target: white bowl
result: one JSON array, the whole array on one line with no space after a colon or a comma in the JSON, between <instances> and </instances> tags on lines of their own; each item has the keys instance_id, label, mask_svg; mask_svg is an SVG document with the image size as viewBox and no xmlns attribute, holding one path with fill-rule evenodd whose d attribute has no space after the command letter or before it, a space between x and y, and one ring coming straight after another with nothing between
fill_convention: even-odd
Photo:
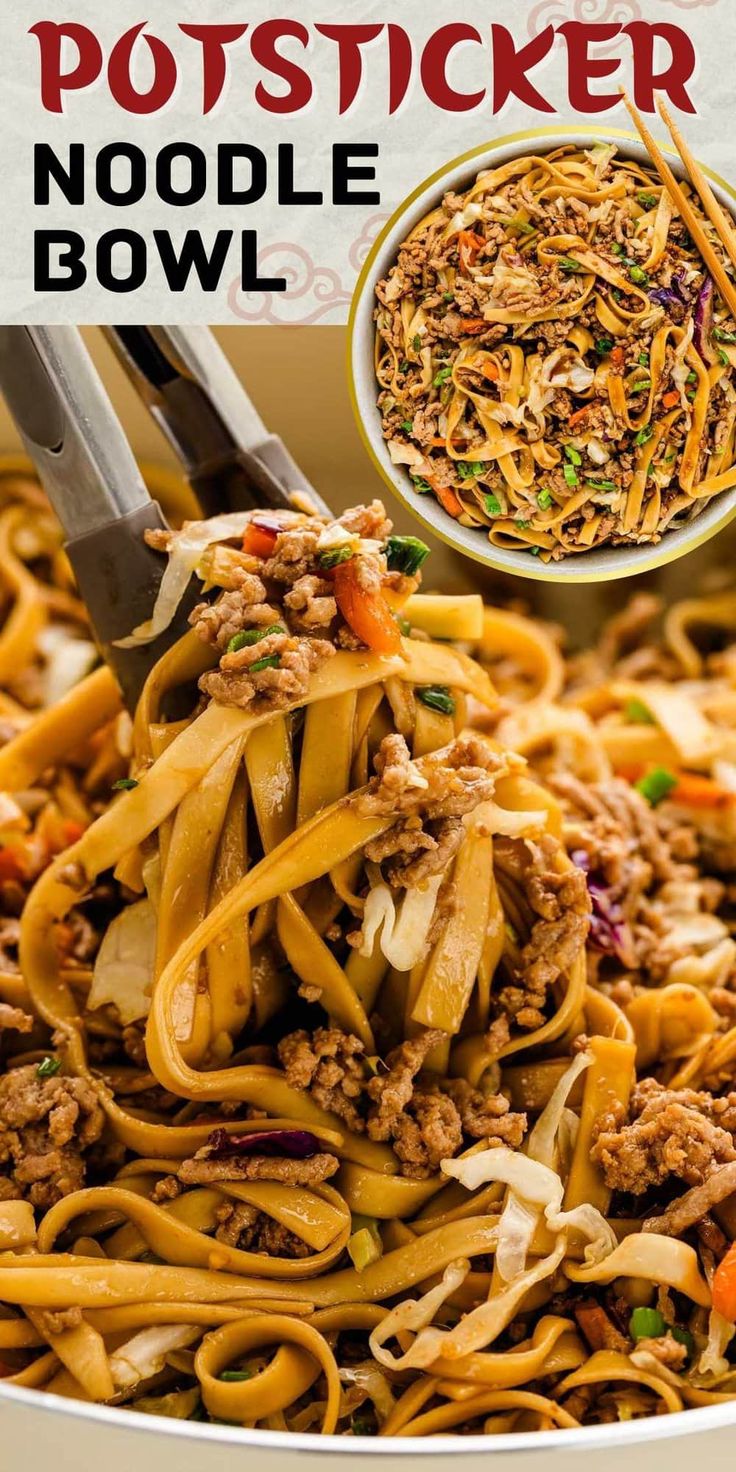
<instances>
[{"instance_id":1,"label":"white bowl","mask_svg":"<svg viewBox=\"0 0 736 1472\"><path fill-rule=\"evenodd\" d=\"M430 1472L437 1459L461 1459L463 1472L486 1472L491 1459L498 1472L585 1472L583 1459L594 1460L595 1472L619 1472L625 1461L627 1472L690 1472L696 1456L710 1472L732 1472L736 1402L616 1425L547 1432L479 1437L438 1436L424 1440L393 1438L374 1440L263 1432L169 1420L77 1402L33 1391L0 1386L0 1464L3 1472L37 1472L38 1468L69 1472L162 1472L167 1462L179 1472L243 1472L244 1467L263 1472L305 1472L319 1460L339 1458L357 1472L367 1472L379 1462L383 1472Z\"/></svg>"},{"instance_id":2,"label":"white bowl","mask_svg":"<svg viewBox=\"0 0 736 1472\"><path fill-rule=\"evenodd\" d=\"M348 339L348 369L352 402L361 436L377 470L405 507L429 530L450 545L487 566L535 580L580 583L621 578L649 571L686 554L722 530L736 514L736 488L713 498L701 514L684 528L666 532L658 545L610 547L546 563L527 554L492 546L484 532L452 521L433 496L413 492L406 469L392 464L382 432L374 358L376 284L386 276L409 232L449 189L462 193L480 172L531 152L547 152L564 144L587 147L599 139L622 140L621 153L642 164L651 161L638 136L619 130L557 126L507 136L453 160L422 183L392 216L370 251L358 281L351 306ZM728 211L735 213L736 191L718 176L705 169L718 199ZM685 172L676 154L671 161L674 173L682 178Z\"/></svg>"}]
</instances>

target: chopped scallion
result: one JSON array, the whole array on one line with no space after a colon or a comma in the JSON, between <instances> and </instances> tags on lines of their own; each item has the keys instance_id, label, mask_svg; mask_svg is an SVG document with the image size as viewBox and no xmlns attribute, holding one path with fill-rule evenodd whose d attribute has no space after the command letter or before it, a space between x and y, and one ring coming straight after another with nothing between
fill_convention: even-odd
<instances>
[{"instance_id":1,"label":"chopped scallion","mask_svg":"<svg viewBox=\"0 0 736 1472\"><path fill-rule=\"evenodd\" d=\"M431 709L447 715L454 715L456 707L455 702L447 686L436 685L417 688L416 693L418 699L426 706Z\"/></svg>"},{"instance_id":2,"label":"chopped scallion","mask_svg":"<svg viewBox=\"0 0 736 1472\"><path fill-rule=\"evenodd\" d=\"M635 787L653 808L663 801L678 784L678 780L676 776L664 768L659 767L651 770L635 783Z\"/></svg>"},{"instance_id":3,"label":"chopped scallion","mask_svg":"<svg viewBox=\"0 0 736 1472\"><path fill-rule=\"evenodd\" d=\"M656 723L651 713L646 705L638 699L632 698L627 702L624 712L627 721L634 724L643 724L652 725Z\"/></svg>"},{"instance_id":4,"label":"chopped scallion","mask_svg":"<svg viewBox=\"0 0 736 1472\"><path fill-rule=\"evenodd\" d=\"M406 419L401 421L401 427L405 432L409 433L413 433L413 420Z\"/></svg>"},{"instance_id":5,"label":"chopped scallion","mask_svg":"<svg viewBox=\"0 0 736 1472\"><path fill-rule=\"evenodd\" d=\"M736 333L716 326L713 330L713 336L716 341L725 343L736 344Z\"/></svg>"},{"instance_id":6,"label":"chopped scallion","mask_svg":"<svg viewBox=\"0 0 736 1472\"><path fill-rule=\"evenodd\" d=\"M658 203L657 197L645 191L638 191L636 195L637 202L645 209L649 210L655 208Z\"/></svg>"},{"instance_id":7,"label":"chopped scallion","mask_svg":"<svg viewBox=\"0 0 736 1472\"><path fill-rule=\"evenodd\" d=\"M569 462L573 465L579 467L582 463L582 455L571 445L565 445L564 448L565 454Z\"/></svg>"},{"instance_id":8,"label":"chopped scallion","mask_svg":"<svg viewBox=\"0 0 736 1472\"><path fill-rule=\"evenodd\" d=\"M489 492L484 498L484 506L487 513L491 516L499 516L502 512L502 506L497 496Z\"/></svg>"},{"instance_id":9,"label":"chopped scallion","mask_svg":"<svg viewBox=\"0 0 736 1472\"><path fill-rule=\"evenodd\" d=\"M274 624L262 629L242 630L231 638L227 646L227 653L234 653L245 647L251 647L269 635L286 632L281 624Z\"/></svg>"},{"instance_id":10,"label":"chopped scallion","mask_svg":"<svg viewBox=\"0 0 736 1472\"><path fill-rule=\"evenodd\" d=\"M572 488L578 484L578 477L575 469L572 464L566 464L563 468L563 474L567 485Z\"/></svg>"},{"instance_id":11,"label":"chopped scallion","mask_svg":"<svg viewBox=\"0 0 736 1472\"><path fill-rule=\"evenodd\" d=\"M322 568L328 570L335 567L340 564L352 559L354 555L354 550L353 546L349 544L328 549L318 554L318 560Z\"/></svg>"},{"instance_id":12,"label":"chopped scallion","mask_svg":"<svg viewBox=\"0 0 736 1472\"><path fill-rule=\"evenodd\" d=\"M388 567L390 571L396 571L413 577L418 571L428 556L430 551L429 546L415 536L392 535L388 538L385 549Z\"/></svg>"},{"instance_id":13,"label":"chopped scallion","mask_svg":"<svg viewBox=\"0 0 736 1472\"><path fill-rule=\"evenodd\" d=\"M413 338L412 345L414 352L420 352L422 345L422 340L421 335L417 334Z\"/></svg>"},{"instance_id":14,"label":"chopped scallion","mask_svg":"<svg viewBox=\"0 0 736 1472\"><path fill-rule=\"evenodd\" d=\"M595 343L595 350L598 355L602 357L608 355L611 351L614 345L613 340L607 337L601 337Z\"/></svg>"},{"instance_id":15,"label":"chopped scallion","mask_svg":"<svg viewBox=\"0 0 736 1472\"><path fill-rule=\"evenodd\" d=\"M235 1383L246 1381L253 1378L254 1371L248 1368L240 1370L223 1370L219 1377L220 1382Z\"/></svg>"},{"instance_id":16,"label":"chopped scallion","mask_svg":"<svg viewBox=\"0 0 736 1472\"><path fill-rule=\"evenodd\" d=\"M653 436L653 429L651 424L645 424L640 430L635 437L634 442L635 445L640 447L645 445Z\"/></svg>"},{"instance_id":17,"label":"chopped scallion","mask_svg":"<svg viewBox=\"0 0 736 1472\"><path fill-rule=\"evenodd\" d=\"M448 364L438 370L433 380L433 387L439 387L444 384L447 379L451 374L452 370Z\"/></svg>"},{"instance_id":18,"label":"chopped scallion","mask_svg":"<svg viewBox=\"0 0 736 1472\"><path fill-rule=\"evenodd\" d=\"M551 492L548 489L544 489L537 494L537 503L541 510L549 509L553 500Z\"/></svg>"},{"instance_id":19,"label":"chopped scallion","mask_svg":"<svg viewBox=\"0 0 736 1472\"><path fill-rule=\"evenodd\" d=\"M249 673L256 673L268 668L278 668L280 661L279 655L275 654L266 656L254 662L249 668Z\"/></svg>"},{"instance_id":20,"label":"chopped scallion","mask_svg":"<svg viewBox=\"0 0 736 1472\"><path fill-rule=\"evenodd\" d=\"M139 785L137 780L129 777L118 778L112 785L113 790L122 790L126 791L135 789Z\"/></svg>"},{"instance_id":21,"label":"chopped scallion","mask_svg":"<svg viewBox=\"0 0 736 1472\"><path fill-rule=\"evenodd\" d=\"M54 1077L61 1070L61 1061L55 1057L47 1055L36 1068L36 1075L38 1079L43 1080Z\"/></svg>"}]
</instances>

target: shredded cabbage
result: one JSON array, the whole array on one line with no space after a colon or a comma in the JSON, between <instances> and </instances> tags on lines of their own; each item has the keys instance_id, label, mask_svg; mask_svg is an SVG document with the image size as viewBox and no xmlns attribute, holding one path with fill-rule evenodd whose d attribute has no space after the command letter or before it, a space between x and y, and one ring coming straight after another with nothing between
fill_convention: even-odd
<instances>
[{"instance_id":1,"label":"shredded cabbage","mask_svg":"<svg viewBox=\"0 0 736 1472\"><path fill-rule=\"evenodd\" d=\"M612 1229L598 1208L585 1204L568 1211L562 1211L564 1187L559 1175L549 1167L507 1147L499 1146L462 1159L441 1161L441 1170L458 1180L471 1191L491 1181L501 1181L513 1188L524 1203L542 1208L547 1227L556 1234L566 1234L571 1227L589 1239L585 1254L586 1263L597 1263L615 1249L618 1242ZM499 1241L502 1228L499 1223Z\"/></svg>"},{"instance_id":2,"label":"shredded cabbage","mask_svg":"<svg viewBox=\"0 0 736 1472\"><path fill-rule=\"evenodd\" d=\"M93 642L71 636L66 630L57 626L48 626L39 633L38 646L46 662L41 677L41 695L43 705L52 705L58 701L92 670L98 659L98 650Z\"/></svg>"},{"instance_id":3,"label":"shredded cabbage","mask_svg":"<svg viewBox=\"0 0 736 1472\"><path fill-rule=\"evenodd\" d=\"M451 1330L430 1327L431 1319L447 1297L459 1287L468 1272L468 1263L451 1264L445 1272L442 1282L421 1299L406 1301L390 1312L372 1332L370 1339L371 1350L378 1362L392 1369L427 1368L443 1356L453 1359L484 1348L494 1341L512 1319L530 1289L553 1274L561 1262L566 1250L566 1237L561 1234L551 1254L520 1275L500 1293L471 1311ZM387 1340L403 1329L419 1330L409 1350L400 1357L395 1357L384 1347Z\"/></svg>"},{"instance_id":4,"label":"shredded cabbage","mask_svg":"<svg viewBox=\"0 0 736 1472\"><path fill-rule=\"evenodd\" d=\"M124 1025L146 1017L150 1008L151 988L154 976L156 945L156 915L150 900L142 899L127 907L112 921L104 936L95 961L92 982L87 1003L88 1009L93 1010L107 1004L114 1004Z\"/></svg>"},{"instance_id":5,"label":"shredded cabbage","mask_svg":"<svg viewBox=\"0 0 736 1472\"><path fill-rule=\"evenodd\" d=\"M380 877L380 873L371 866L368 872L372 887L366 899L363 920L363 942L359 953L367 958L372 955L376 936L380 928L380 947L390 965L400 971L409 971L420 960L428 945L428 935L433 919L438 891L444 877L443 873L433 876L423 885L405 891L398 913L390 887Z\"/></svg>"},{"instance_id":6,"label":"shredded cabbage","mask_svg":"<svg viewBox=\"0 0 736 1472\"><path fill-rule=\"evenodd\" d=\"M733 1371L733 1367L725 1357L725 1353L736 1332L736 1326L714 1309L710 1309L708 1342L699 1360L698 1369L701 1374L720 1376Z\"/></svg>"},{"instance_id":7,"label":"shredded cabbage","mask_svg":"<svg viewBox=\"0 0 736 1472\"><path fill-rule=\"evenodd\" d=\"M120 1389L130 1389L140 1382L158 1374L164 1367L167 1355L173 1350L185 1347L200 1336L202 1330L198 1326L173 1324L156 1326L141 1331L114 1352L110 1357L109 1363L114 1385Z\"/></svg>"}]
</instances>

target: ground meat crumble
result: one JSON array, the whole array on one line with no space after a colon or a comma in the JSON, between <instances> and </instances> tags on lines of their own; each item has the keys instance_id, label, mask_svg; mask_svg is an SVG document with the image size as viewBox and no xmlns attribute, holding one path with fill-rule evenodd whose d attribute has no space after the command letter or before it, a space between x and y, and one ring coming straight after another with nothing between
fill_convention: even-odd
<instances>
[{"instance_id":1,"label":"ground meat crumble","mask_svg":"<svg viewBox=\"0 0 736 1472\"><path fill-rule=\"evenodd\" d=\"M85 1184L85 1153L101 1138L104 1116L95 1090L82 1078L61 1076L39 1080L36 1067L31 1065L15 1069L0 1077L0 1199L26 1198L35 1206L46 1209L71 1192L79 1189Z\"/></svg>"},{"instance_id":2,"label":"ground meat crumble","mask_svg":"<svg viewBox=\"0 0 736 1472\"><path fill-rule=\"evenodd\" d=\"M508 1101L502 1094L485 1095L462 1080L442 1078L422 1070L430 1052L445 1040L443 1032L429 1029L396 1047L380 1065L368 1063L361 1040L333 1029L318 1029L311 1035L302 1030L284 1037L277 1049L290 1086L308 1091L316 1103L338 1116L356 1133L366 1132L371 1139L390 1143L401 1163L402 1175L423 1180L436 1171L441 1160L456 1154L465 1137L507 1144L515 1149L521 1144L526 1126L526 1116L511 1112Z\"/></svg>"}]
</instances>

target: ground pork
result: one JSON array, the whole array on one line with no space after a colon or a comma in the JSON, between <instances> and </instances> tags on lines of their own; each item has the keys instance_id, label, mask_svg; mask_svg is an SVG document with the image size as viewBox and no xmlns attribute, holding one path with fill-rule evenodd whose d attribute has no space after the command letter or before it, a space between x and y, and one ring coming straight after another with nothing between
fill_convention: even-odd
<instances>
[{"instance_id":1,"label":"ground pork","mask_svg":"<svg viewBox=\"0 0 736 1472\"><path fill-rule=\"evenodd\" d=\"M688 1350L686 1346L674 1338L670 1331L663 1336L656 1338L643 1338L638 1340L636 1346L637 1354L646 1353L650 1355L661 1364L676 1374L684 1368L688 1358Z\"/></svg>"},{"instance_id":2,"label":"ground pork","mask_svg":"<svg viewBox=\"0 0 736 1472\"><path fill-rule=\"evenodd\" d=\"M189 616L189 621L200 638L224 654L231 639L242 630L254 626L261 626L262 620L254 610L263 609L266 604L266 589L260 577L254 574L244 574L242 583L238 588L225 592L213 603L204 602L197 605ZM267 623L274 622L278 617L277 612L269 607Z\"/></svg>"},{"instance_id":3,"label":"ground pork","mask_svg":"<svg viewBox=\"0 0 736 1472\"><path fill-rule=\"evenodd\" d=\"M337 605L332 589L332 584L324 578L311 574L301 576L284 597L284 605L294 617L295 624L301 629L307 631L328 626L337 617Z\"/></svg>"},{"instance_id":4,"label":"ground pork","mask_svg":"<svg viewBox=\"0 0 736 1472\"><path fill-rule=\"evenodd\" d=\"M302 526L287 529L278 534L271 557L264 563L263 574L266 579L290 586L294 585L303 577L314 572L318 554L318 544L321 528L317 525L312 527Z\"/></svg>"},{"instance_id":5,"label":"ground pork","mask_svg":"<svg viewBox=\"0 0 736 1472\"><path fill-rule=\"evenodd\" d=\"M12 1030L23 1033L28 1033L32 1031L34 1024L34 1020L32 1016L26 1013L22 1009L0 1001L0 1032L7 1030Z\"/></svg>"},{"instance_id":6,"label":"ground pork","mask_svg":"<svg viewBox=\"0 0 736 1472\"><path fill-rule=\"evenodd\" d=\"M307 1243L265 1213L246 1203L237 1202L225 1204L216 1211L218 1226L214 1234L217 1240L239 1249L276 1257L295 1259L311 1256L311 1250Z\"/></svg>"},{"instance_id":7,"label":"ground pork","mask_svg":"<svg viewBox=\"0 0 736 1472\"><path fill-rule=\"evenodd\" d=\"M256 701L260 709L278 710L304 701L308 692L310 676L316 668L335 653L335 645L325 640L293 637L285 634L267 636L257 644L224 656L219 669L204 674L199 681L199 687L205 695L221 704L246 708ZM254 671L250 666L267 656L278 657L279 664Z\"/></svg>"},{"instance_id":8,"label":"ground pork","mask_svg":"<svg viewBox=\"0 0 736 1472\"><path fill-rule=\"evenodd\" d=\"M420 886L433 876L444 871L459 848L465 831L461 819L456 817L441 818L423 829L419 817L410 817L365 846L365 857L375 863L384 864L383 875L393 888L412 888Z\"/></svg>"},{"instance_id":9,"label":"ground pork","mask_svg":"<svg viewBox=\"0 0 736 1472\"><path fill-rule=\"evenodd\" d=\"M511 983L498 989L497 1000L500 1009L521 1028L534 1029L543 1024L545 1004L550 987L570 968L585 946L590 924L590 900L584 873L575 868L558 871L555 860L559 853L559 842L551 835L545 835L537 842L500 838L495 841L494 858L498 871L522 890L528 903L538 918L533 925L529 939L522 949Z\"/></svg>"},{"instance_id":10,"label":"ground pork","mask_svg":"<svg viewBox=\"0 0 736 1472\"><path fill-rule=\"evenodd\" d=\"M369 816L391 813L404 816L419 813L428 821L461 816L492 796L496 781L508 771L514 760L495 752L481 737L469 734L457 738L447 746L422 759L421 772L411 758L405 739L398 732L384 738L374 760L376 775L355 801L360 813Z\"/></svg>"},{"instance_id":11,"label":"ground pork","mask_svg":"<svg viewBox=\"0 0 736 1472\"><path fill-rule=\"evenodd\" d=\"M96 1091L83 1079L60 1076L39 1080L34 1064L11 1071L0 1078L0 1170L4 1183L3 1197L27 1198L34 1206L47 1209L69 1193L82 1187L85 1179L85 1152L100 1139L104 1123L104 1116Z\"/></svg>"},{"instance_id":12,"label":"ground pork","mask_svg":"<svg viewBox=\"0 0 736 1472\"><path fill-rule=\"evenodd\" d=\"M294 1159L269 1155L260 1156L251 1154L210 1157L207 1145L192 1157L182 1162L177 1171L178 1179L185 1184L208 1184L219 1181L258 1180L276 1181L292 1185L316 1185L332 1176L338 1168L339 1161L329 1152L318 1153L306 1159Z\"/></svg>"},{"instance_id":13,"label":"ground pork","mask_svg":"<svg viewBox=\"0 0 736 1472\"><path fill-rule=\"evenodd\" d=\"M278 1044L278 1055L290 1086L300 1090L308 1090L317 1105L341 1118L350 1129L359 1132L365 1127L359 1104L368 1074L364 1057L364 1045L358 1038L334 1028L319 1028L310 1036L304 1029L288 1035Z\"/></svg>"},{"instance_id":14,"label":"ground pork","mask_svg":"<svg viewBox=\"0 0 736 1472\"><path fill-rule=\"evenodd\" d=\"M462 1143L463 1134L506 1143L513 1148L521 1143L526 1125L526 1116L510 1113L508 1101L501 1095L485 1097L461 1080L440 1080L423 1077L419 1086L415 1082L429 1053L446 1039L441 1030L429 1029L416 1038L405 1041L390 1053L386 1061L389 1071L370 1080L367 1090L374 1106L368 1114L367 1128L370 1138L390 1141L402 1165L402 1173L410 1178L423 1179L434 1173L442 1159L454 1156Z\"/></svg>"},{"instance_id":15,"label":"ground pork","mask_svg":"<svg viewBox=\"0 0 736 1472\"><path fill-rule=\"evenodd\" d=\"M317 1029L311 1037L304 1030L286 1036L279 1045L279 1057L291 1087L308 1090L319 1106L338 1115L354 1131L392 1145L405 1176L422 1180L436 1171L442 1159L456 1155L464 1136L502 1142L516 1149L524 1136L526 1116L510 1112L508 1101L501 1095L485 1096L461 1080L439 1078L434 1075L420 1075L429 1052L446 1038L440 1030L429 1030L393 1049L378 1072L371 1074L366 1065L360 1040L333 1029Z\"/></svg>"},{"instance_id":16,"label":"ground pork","mask_svg":"<svg viewBox=\"0 0 736 1472\"><path fill-rule=\"evenodd\" d=\"M633 1090L628 1120L618 1108L602 1116L595 1126L591 1158L601 1165L606 1183L611 1189L638 1195L674 1176L692 1187L702 1185L715 1169L736 1159L733 1132L736 1128L736 1094L720 1098L686 1089L671 1091L653 1079L644 1079Z\"/></svg>"},{"instance_id":17,"label":"ground pork","mask_svg":"<svg viewBox=\"0 0 736 1472\"><path fill-rule=\"evenodd\" d=\"M513 1149L520 1148L526 1129L528 1117L523 1113L512 1112L508 1099L501 1093L485 1095L479 1090L475 1089L464 1079L450 1079L443 1085L458 1111L462 1122L463 1133L473 1138L501 1143Z\"/></svg>"},{"instance_id":18,"label":"ground pork","mask_svg":"<svg viewBox=\"0 0 736 1472\"><path fill-rule=\"evenodd\" d=\"M361 504L346 511L338 518L338 523L347 529L349 533L357 535L363 539L384 542L392 532L392 522L388 519L384 505L380 500L375 499L369 504Z\"/></svg>"}]
</instances>

